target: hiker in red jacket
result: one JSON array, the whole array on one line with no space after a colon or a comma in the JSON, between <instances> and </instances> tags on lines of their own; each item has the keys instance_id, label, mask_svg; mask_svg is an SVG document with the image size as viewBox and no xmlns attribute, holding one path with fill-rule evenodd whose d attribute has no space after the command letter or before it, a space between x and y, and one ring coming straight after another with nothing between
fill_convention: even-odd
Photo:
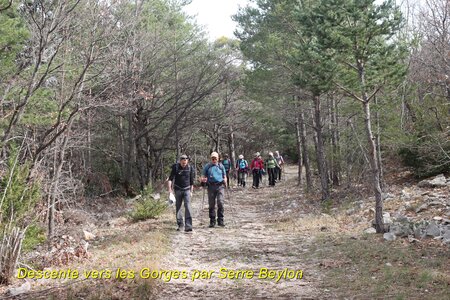
<instances>
[{"instance_id":1,"label":"hiker in red jacket","mask_svg":"<svg viewBox=\"0 0 450 300\"><path fill-rule=\"evenodd\" d=\"M260 153L258 152L256 152L254 158L251 163L250 168L252 172L253 176L253 183L252 188L259 188L260 176L264 168L264 164L262 159L260 157Z\"/></svg>"}]
</instances>

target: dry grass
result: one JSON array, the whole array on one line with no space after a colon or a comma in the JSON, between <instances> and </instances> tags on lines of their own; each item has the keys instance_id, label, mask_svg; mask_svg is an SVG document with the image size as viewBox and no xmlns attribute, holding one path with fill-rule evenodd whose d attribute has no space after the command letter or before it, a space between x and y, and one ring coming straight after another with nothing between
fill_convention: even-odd
<instances>
[{"instance_id":1,"label":"dry grass","mask_svg":"<svg viewBox=\"0 0 450 300\"><path fill-rule=\"evenodd\" d=\"M302 259L311 262L316 262L320 269L320 289L332 298L341 299L449 299L450 287L450 249L439 241L429 240L414 243L410 243L405 239L399 239L393 242L384 241L382 235L368 234L363 233L364 229L370 227L370 222L373 217L373 211L369 210L375 206L372 202L366 202L361 209L354 205L354 200L365 199L361 197L333 202L333 209L315 204L308 200L294 188L289 188L283 195L279 196L277 205L282 208L284 203L297 199L300 209L284 215L273 222L275 227L283 231L293 232L301 236L309 236L313 241L309 250L302 254ZM423 196L417 196L409 201L411 207L406 209L406 214L413 217L429 219L433 216L443 214L438 209L430 208L419 216L415 213L415 209L425 202ZM404 200L397 197L385 203L385 211L396 212L400 206L404 205Z\"/></svg>"},{"instance_id":2,"label":"dry grass","mask_svg":"<svg viewBox=\"0 0 450 300\"><path fill-rule=\"evenodd\" d=\"M98 229L98 240L93 241L89 249L89 259L63 267L49 267L55 270L78 270L80 275L78 280L72 279L60 280L55 279L37 280L32 283L32 292L21 298L28 299L149 299L155 298L155 280L140 278L139 272L144 268L158 269L158 263L168 250L169 237L166 229L173 224L173 214L168 212L156 220L152 220L136 223L128 223L112 228L107 227ZM91 278L85 279L84 272L94 271L110 271L110 278L96 279ZM116 273L118 268L134 274L133 278L117 278Z\"/></svg>"},{"instance_id":3,"label":"dry grass","mask_svg":"<svg viewBox=\"0 0 450 300\"><path fill-rule=\"evenodd\" d=\"M322 283L322 288L329 290L338 298L357 299L447 299L450 288L450 273L448 269L450 262L449 249L438 242L431 241L418 244L410 244L401 239L390 243L383 241L383 237L376 235L365 236L360 239L352 239L344 235L324 235L316 241L312 254L315 258L327 263L321 264L323 275L325 279ZM336 261L341 263L331 264Z\"/></svg>"}]
</instances>

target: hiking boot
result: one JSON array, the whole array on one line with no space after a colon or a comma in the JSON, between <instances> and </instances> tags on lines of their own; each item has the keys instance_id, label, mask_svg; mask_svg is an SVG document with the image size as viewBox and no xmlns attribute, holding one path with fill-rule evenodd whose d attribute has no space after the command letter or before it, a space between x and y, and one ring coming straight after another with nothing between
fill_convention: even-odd
<instances>
[{"instance_id":1,"label":"hiking boot","mask_svg":"<svg viewBox=\"0 0 450 300\"><path fill-rule=\"evenodd\" d=\"M182 231L184 228L184 226L178 226L177 231Z\"/></svg>"},{"instance_id":2,"label":"hiking boot","mask_svg":"<svg viewBox=\"0 0 450 300\"><path fill-rule=\"evenodd\" d=\"M215 221L210 221L209 228L211 228L215 227Z\"/></svg>"},{"instance_id":3,"label":"hiking boot","mask_svg":"<svg viewBox=\"0 0 450 300\"><path fill-rule=\"evenodd\" d=\"M194 230L191 228L187 228L186 227L185 232L191 232Z\"/></svg>"},{"instance_id":4,"label":"hiking boot","mask_svg":"<svg viewBox=\"0 0 450 300\"><path fill-rule=\"evenodd\" d=\"M225 225L223 221L219 222L218 221L218 226L223 227L225 227Z\"/></svg>"}]
</instances>

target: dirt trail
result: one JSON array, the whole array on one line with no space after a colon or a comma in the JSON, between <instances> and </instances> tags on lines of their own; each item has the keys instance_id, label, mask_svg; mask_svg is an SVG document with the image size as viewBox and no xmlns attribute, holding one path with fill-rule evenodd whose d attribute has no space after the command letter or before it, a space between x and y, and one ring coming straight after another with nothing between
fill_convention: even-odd
<instances>
[{"instance_id":1,"label":"dirt trail","mask_svg":"<svg viewBox=\"0 0 450 300\"><path fill-rule=\"evenodd\" d=\"M168 282L159 281L159 287L158 298L179 298L183 297L208 298L250 297L255 298L317 298L319 294L316 285L318 277L315 268L318 264L305 260L301 254L308 250L311 240L309 236L294 235L290 231L275 227L274 219L275 209L273 205L273 198L283 197L283 188L288 184L286 180L280 182L274 187L267 187L267 178L264 186L257 190L251 188L251 178L248 178L246 189L236 187L226 194L225 207L225 228L208 228L209 221L208 217L207 198L200 217L196 217L202 202L201 190L194 197L193 204L194 218L194 230L192 234L178 232L174 233L171 245L171 252L161 261L160 270L186 270L188 275L187 279L173 279ZM303 279L294 279L282 278L276 283L276 279L258 279L261 267L282 272L286 268L294 271L303 270ZM225 268L232 271L243 270L254 270L254 275L252 279L221 279L220 268ZM214 271L209 279L200 279L191 280L196 270ZM295 176L295 169L289 169L285 175L287 179Z\"/></svg>"}]
</instances>

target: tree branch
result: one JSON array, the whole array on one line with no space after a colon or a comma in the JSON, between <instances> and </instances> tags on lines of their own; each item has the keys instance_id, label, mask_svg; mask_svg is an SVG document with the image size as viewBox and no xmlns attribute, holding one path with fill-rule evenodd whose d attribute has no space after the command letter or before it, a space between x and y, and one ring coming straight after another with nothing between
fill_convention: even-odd
<instances>
[{"instance_id":1,"label":"tree branch","mask_svg":"<svg viewBox=\"0 0 450 300\"><path fill-rule=\"evenodd\" d=\"M364 103L364 100L358 96L348 89L338 83L339 82L333 81L337 86L348 94L348 95L361 102Z\"/></svg>"}]
</instances>

